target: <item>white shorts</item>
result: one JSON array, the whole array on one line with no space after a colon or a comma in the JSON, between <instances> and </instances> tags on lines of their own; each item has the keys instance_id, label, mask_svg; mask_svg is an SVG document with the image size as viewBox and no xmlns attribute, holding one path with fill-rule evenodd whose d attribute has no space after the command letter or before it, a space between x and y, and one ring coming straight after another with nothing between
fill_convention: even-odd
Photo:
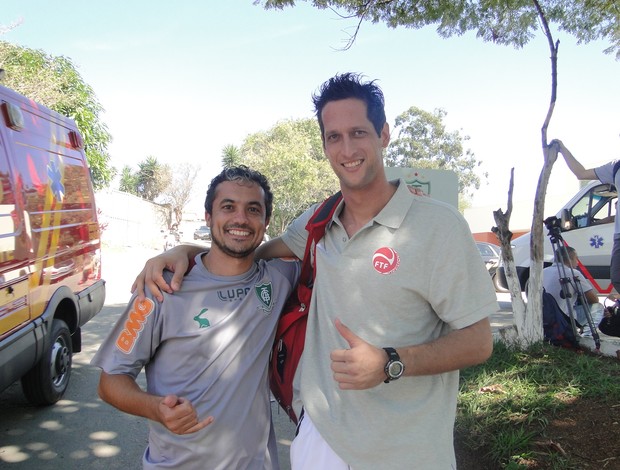
<instances>
[{"instance_id":1,"label":"white shorts","mask_svg":"<svg viewBox=\"0 0 620 470\"><path fill-rule=\"evenodd\" d=\"M298 427L298 432L291 445L290 452L291 470L352 470L331 448L319 433L310 419L307 413L304 413Z\"/></svg>"}]
</instances>

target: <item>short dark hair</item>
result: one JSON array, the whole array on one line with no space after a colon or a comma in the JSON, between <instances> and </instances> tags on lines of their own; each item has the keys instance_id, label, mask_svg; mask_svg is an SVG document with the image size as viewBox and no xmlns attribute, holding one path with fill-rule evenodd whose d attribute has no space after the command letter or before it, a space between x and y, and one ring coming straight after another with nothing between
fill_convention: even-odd
<instances>
[{"instance_id":1,"label":"short dark hair","mask_svg":"<svg viewBox=\"0 0 620 470\"><path fill-rule=\"evenodd\" d=\"M557 263L562 263L566 264L566 261L569 261L573 256L577 256L576 249L570 246L560 246L554 255L554 261Z\"/></svg>"},{"instance_id":2,"label":"short dark hair","mask_svg":"<svg viewBox=\"0 0 620 470\"><path fill-rule=\"evenodd\" d=\"M272 213L273 201L273 195L266 177L259 172L251 169L243 164L235 167L225 168L222 172L212 179L207 191L205 202L205 209L208 214L212 214L213 203L215 198L216 187L221 183L227 181L254 183L258 184L264 190L264 200L266 211L266 219L270 219Z\"/></svg>"},{"instance_id":3,"label":"short dark hair","mask_svg":"<svg viewBox=\"0 0 620 470\"><path fill-rule=\"evenodd\" d=\"M352 98L359 99L365 103L367 107L367 117L372 123L379 137L386 121L384 95L382 91L374 81L363 82L363 75L354 73L344 73L335 76L326 81L312 97L321 132L321 136L324 140L324 127L321 114L324 107L328 102Z\"/></svg>"}]
</instances>

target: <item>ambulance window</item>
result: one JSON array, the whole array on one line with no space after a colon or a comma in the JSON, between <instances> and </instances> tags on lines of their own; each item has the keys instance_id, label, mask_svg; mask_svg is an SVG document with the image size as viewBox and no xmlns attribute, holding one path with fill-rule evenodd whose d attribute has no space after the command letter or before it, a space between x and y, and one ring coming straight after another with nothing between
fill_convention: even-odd
<instances>
[{"instance_id":1,"label":"ambulance window","mask_svg":"<svg viewBox=\"0 0 620 470\"><path fill-rule=\"evenodd\" d=\"M13 189L11 176L7 159L2 147L0 145L0 265L4 265L11 262L15 259L16 251L16 233L17 229L20 225L18 211L16 210L15 197L15 193Z\"/></svg>"},{"instance_id":2,"label":"ambulance window","mask_svg":"<svg viewBox=\"0 0 620 470\"><path fill-rule=\"evenodd\" d=\"M607 223L616 213L616 207L617 193L610 191L609 185L601 185L584 195L573 207L571 212L572 218L572 229L585 227L601 223Z\"/></svg>"}]
</instances>

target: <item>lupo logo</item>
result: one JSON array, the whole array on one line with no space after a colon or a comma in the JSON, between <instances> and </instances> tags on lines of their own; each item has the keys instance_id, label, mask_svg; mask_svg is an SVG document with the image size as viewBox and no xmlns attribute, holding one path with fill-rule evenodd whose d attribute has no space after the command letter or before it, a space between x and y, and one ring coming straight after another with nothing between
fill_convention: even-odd
<instances>
[{"instance_id":1,"label":"lupo logo","mask_svg":"<svg viewBox=\"0 0 620 470\"><path fill-rule=\"evenodd\" d=\"M374 254L372 260L374 269L381 274L390 274L394 272L398 267L400 263L400 259L398 253L394 250L390 248L386 247L382 247L377 250Z\"/></svg>"}]
</instances>

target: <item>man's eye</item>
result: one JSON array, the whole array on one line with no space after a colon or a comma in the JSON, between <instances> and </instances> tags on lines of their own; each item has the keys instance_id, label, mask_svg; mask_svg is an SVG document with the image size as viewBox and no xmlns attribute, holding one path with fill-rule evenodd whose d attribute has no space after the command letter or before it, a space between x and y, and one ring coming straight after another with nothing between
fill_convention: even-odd
<instances>
[{"instance_id":1,"label":"man's eye","mask_svg":"<svg viewBox=\"0 0 620 470\"><path fill-rule=\"evenodd\" d=\"M338 139L338 135L334 134L327 136L327 140L331 142L336 141Z\"/></svg>"},{"instance_id":2,"label":"man's eye","mask_svg":"<svg viewBox=\"0 0 620 470\"><path fill-rule=\"evenodd\" d=\"M363 136L367 135L367 132L363 130L356 130L354 134L357 137L363 137Z\"/></svg>"}]
</instances>

